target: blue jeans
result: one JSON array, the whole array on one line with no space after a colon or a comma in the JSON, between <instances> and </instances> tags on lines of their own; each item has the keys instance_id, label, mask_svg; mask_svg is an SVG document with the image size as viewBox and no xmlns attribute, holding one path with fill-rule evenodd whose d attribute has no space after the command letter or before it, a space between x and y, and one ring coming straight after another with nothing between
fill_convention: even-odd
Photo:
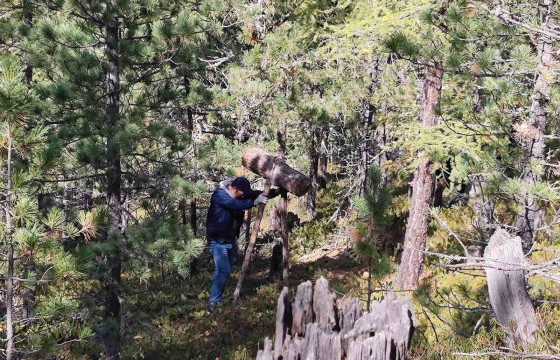
<instances>
[{"instance_id":1,"label":"blue jeans","mask_svg":"<svg viewBox=\"0 0 560 360\"><path fill-rule=\"evenodd\" d=\"M209 303L221 303L225 285L232 268L236 250L236 247L231 243L227 243L221 244L215 241L210 241L209 248L214 260L215 268L210 293Z\"/></svg>"}]
</instances>

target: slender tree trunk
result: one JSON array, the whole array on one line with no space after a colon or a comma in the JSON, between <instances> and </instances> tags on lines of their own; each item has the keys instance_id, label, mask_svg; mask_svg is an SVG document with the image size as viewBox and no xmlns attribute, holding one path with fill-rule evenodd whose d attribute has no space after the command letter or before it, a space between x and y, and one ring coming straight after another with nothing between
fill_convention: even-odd
<instances>
[{"instance_id":1,"label":"slender tree trunk","mask_svg":"<svg viewBox=\"0 0 560 360\"><path fill-rule=\"evenodd\" d=\"M422 265L427 233L431 193L433 188L433 178L430 172L431 161L423 160L417 167L412 185L413 189L408 220L405 237L402 257L396 281L397 287L401 289L413 289L417 287ZM438 122L437 109L441 92L443 72L441 60L437 58L429 60L426 76L423 87L420 116L423 126L435 126Z\"/></svg>"},{"instance_id":2,"label":"slender tree trunk","mask_svg":"<svg viewBox=\"0 0 560 360\"><path fill-rule=\"evenodd\" d=\"M24 26L29 30L31 29L33 21L33 13L31 8L31 4L29 0L22 0L22 18ZM25 83L29 86L31 84L33 76L33 68L28 62L27 56L25 56L23 67L24 79Z\"/></svg>"},{"instance_id":3,"label":"slender tree trunk","mask_svg":"<svg viewBox=\"0 0 560 360\"><path fill-rule=\"evenodd\" d=\"M106 74L107 90L106 110L107 122L107 190L108 218L107 251L106 258L108 272L103 285L105 309L105 327L103 335L104 355L106 360L120 360L120 304L119 300L121 273L120 241L121 209L121 169L119 145L114 138L118 128L119 116L120 84L119 49L119 24L116 12L116 0L109 0L106 5L106 51L108 70Z\"/></svg>"},{"instance_id":4,"label":"slender tree trunk","mask_svg":"<svg viewBox=\"0 0 560 360\"><path fill-rule=\"evenodd\" d=\"M197 204L195 199L192 199L190 203L190 226L194 236L196 237L197 233Z\"/></svg>"},{"instance_id":5,"label":"slender tree trunk","mask_svg":"<svg viewBox=\"0 0 560 360\"><path fill-rule=\"evenodd\" d=\"M282 188L281 193L281 198L279 204L279 208L282 213L281 219L282 219L281 227L282 241L282 262L283 276L284 286L289 287L289 253L288 230L287 214L288 198L288 194L286 190Z\"/></svg>"},{"instance_id":6,"label":"slender tree trunk","mask_svg":"<svg viewBox=\"0 0 560 360\"><path fill-rule=\"evenodd\" d=\"M6 333L7 337L6 348L6 359L10 360L14 359L15 355L14 331L13 326L13 302L14 290L13 286L14 266L13 243L12 244L13 227L11 215L11 176L12 172L11 168L12 154L12 145L11 128L9 124L7 134L8 139L7 150L7 167L6 204L5 208L7 241L8 249L8 272L6 294Z\"/></svg>"},{"instance_id":7,"label":"slender tree trunk","mask_svg":"<svg viewBox=\"0 0 560 360\"><path fill-rule=\"evenodd\" d=\"M181 200L179 204L178 209L181 213L181 221L183 226L186 225L187 225L186 206L186 202L185 200Z\"/></svg>"},{"instance_id":8,"label":"slender tree trunk","mask_svg":"<svg viewBox=\"0 0 560 360\"><path fill-rule=\"evenodd\" d=\"M544 158L545 148L544 137L547 121L547 114L550 101L549 77L550 77L554 51L554 40L544 32L536 35L536 45L538 53L538 75L533 90L530 120L527 127L522 135L527 158L526 167L523 172L523 178L528 187L540 181L541 177L538 171L534 171L534 164L541 162ZM542 213L537 200L529 195L523 202L523 207L517 217L517 233L522 238L523 250L526 254L532 247L536 233L542 219ZM546 0L539 3L539 14L543 22L543 30L550 31L556 29L556 23L553 17L556 4L556 0Z\"/></svg>"},{"instance_id":9,"label":"slender tree trunk","mask_svg":"<svg viewBox=\"0 0 560 360\"><path fill-rule=\"evenodd\" d=\"M368 275L367 294L367 308L366 308L369 313L371 304L372 286L372 257L370 254L368 262Z\"/></svg>"},{"instance_id":10,"label":"slender tree trunk","mask_svg":"<svg viewBox=\"0 0 560 360\"><path fill-rule=\"evenodd\" d=\"M283 232L283 227L282 206L279 202L279 204L275 206L271 206L269 211L270 223L270 229L274 232ZM277 131L278 155L280 157L284 160L286 159L286 143L287 139L286 130L286 119L281 117Z\"/></svg>"},{"instance_id":11,"label":"slender tree trunk","mask_svg":"<svg viewBox=\"0 0 560 360\"><path fill-rule=\"evenodd\" d=\"M490 238L492 230L493 232L492 220L493 216L492 215L493 209L492 198L485 196L485 181L478 175L474 175L470 180L469 198L473 199L473 205L474 217L472 222L474 227L480 235L481 241L487 242ZM480 113L483 108L480 86L476 83L473 93L473 113Z\"/></svg>"},{"instance_id":12,"label":"slender tree trunk","mask_svg":"<svg viewBox=\"0 0 560 360\"><path fill-rule=\"evenodd\" d=\"M318 170L319 150L319 130L317 127L313 127L311 134L311 141L309 149L310 169L310 173L309 177L311 181L311 185L308 192L306 208L307 216L309 220L313 219L315 215L316 200L317 186Z\"/></svg>"},{"instance_id":13,"label":"slender tree trunk","mask_svg":"<svg viewBox=\"0 0 560 360\"><path fill-rule=\"evenodd\" d=\"M28 319L33 317L35 302L35 284L33 284L32 288L28 287L24 287L22 293L22 300L23 304L22 309L22 319ZM27 31L31 30L33 22L33 13L31 7L32 5L29 0L22 0L22 21ZM27 86L30 87L33 79L33 69L28 61L28 57L27 53L24 57L23 69L24 79ZM23 278L29 278L31 273L34 276L36 269L33 253L30 259L30 264L23 270Z\"/></svg>"},{"instance_id":14,"label":"slender tree trunk","mask_svg":"<svg viewBox=\"0 0 560 360\"><path fill-rule=\"evenodd\" d=\"M375 116L377 112L377 107L368 99L364 104L363 120L362 122L364 139L360 145L359 150L361 156L360 165L360 180L361 184L360 189L360 195L364 192L366 187L368 174L367 174L371 160L370 155L373 146L377 146L373 142L376 133L374 126ZM368 69L368 73L370 76L370 84L368 88L369 99L373 95L377 87L379 70L379 59L376 53L373 57Z\"/></svg>"},{"instance_id":15,"label":"slender tree trunk","mask_svg":"<svg viewBox=\"0 0 560 360\"><path fill-rule=\"evenodd\" d=\"M289 287L289 253L288 230L287 217L288 199L287 191L282 188L280 201L276 207L272 209L271 213L273 213L273 218L270 223L274 223L274 230L279 231L282 239L282 269L284 285ZM278 156L284 160L286 159L286 148L287 138L286 119L282 118L280 121L277 133L278 151ZM273 270L274 266L272 266L279 259L275 259L275 253L274 250L271 261L271 270Z\"/></svg>"},{"instance_id":16,"label":"slender tree trunk","mask_svg":"<svg viewBox=\"0 0 560 360\"><path fill-rule=\"evenodd\" d=\"M330 130L327 124L322 130L322 136L321 141L319 161L318 176L320 184L320 189L326 188L327 181L328 175L327 169L328 161L328 150L327 146L330 133Z\"/></svg>"}]
</instances>

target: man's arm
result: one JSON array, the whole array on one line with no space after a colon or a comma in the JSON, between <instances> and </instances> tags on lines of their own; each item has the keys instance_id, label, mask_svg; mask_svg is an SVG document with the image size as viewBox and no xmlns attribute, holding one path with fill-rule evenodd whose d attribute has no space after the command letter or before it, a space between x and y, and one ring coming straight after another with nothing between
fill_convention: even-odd
<instances>
[{"instance_id":1,"label":"man's arm","mask_svg":"<svg viewBox=\"0 0 560 360\"><path fill-rule=\"evenodd\" d=\"M262 194L263 191L257 190L253 190L253 193L247 198L252 199L253 199L253 200L257 198L260 194Z\"/></svg>"},{"instance_id":2,"label":"man's arm","mask_svg":"<svg viewBox=\"0 0 560 360\"><path fill-rule=\"evenodd\" d=\"M274 189L270 189L268 194L267 198L270 199L274 198L280 194L280 190L275 188ZM250 197L251 199L255 199L264 192L259 190L254 190L252 195Z\"/></svg>"},{"instance_id":3,"label":"man's arm","mask_svg":"<svg viewBox=\"0 0 560 360\"><path fill-rule=\"evenodd\" d=\"M215 195L215 200L218 205L231 210L246 210L252 208L254 205L254 199L236 199L232 197L224 191L218 191Z\"/></svg>"}]
</instances>

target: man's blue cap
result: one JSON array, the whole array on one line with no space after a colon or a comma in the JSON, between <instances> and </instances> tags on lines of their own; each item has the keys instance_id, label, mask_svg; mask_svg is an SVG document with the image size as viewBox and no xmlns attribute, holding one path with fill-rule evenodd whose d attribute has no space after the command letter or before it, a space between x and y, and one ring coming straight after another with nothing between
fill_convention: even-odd
<instances>
[{"instance_id":1,"label":"man's blue cap","mask_svg":"<svg viewBox=\"0 0 560 360\"><path fill-rule=\"evenodd\" d=\"M252 191L249 180L244 177L237 177L232 181L231 186L232 186L242 191L244 195L242 196L246 197L250 197L253 193L253 189Z\"/></svg>"}]
</instances>

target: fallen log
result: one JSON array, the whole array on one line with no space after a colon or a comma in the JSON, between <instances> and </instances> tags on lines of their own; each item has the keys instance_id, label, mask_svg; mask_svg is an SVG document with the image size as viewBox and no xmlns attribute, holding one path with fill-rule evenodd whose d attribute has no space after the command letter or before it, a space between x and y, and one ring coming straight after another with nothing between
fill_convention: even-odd
<instances>
[{"instance_id":1,"label":"fallen log","mask_svg":"<svg viewBox=\"0 0 560 360\"><path fill-rule=\"evenodd\" d=\"M329 290L328 282L324 277L316 281L314 292L310 281L300 284L294 299L290 300L288 288L284 287L278 300L274 346L269 338L264 339L264 348L257 353L257 360L294 360L303 359L326 360L404 360L416 325L416 320L410 299L403 297L398 297L391 291L383 301L373 303L371 312L363 312L359 299L354 297L346 297L338 301L333 292Z\"/></svg>"},{"instance_id":2,"label":"fallen log","mask_svg":"<svg viewBox=\"0 0 560 360\"><path fill-rule=\"evenodd\" d=\"M534 332L537 328L533 305L528 293L525 277L527 271L522 268L525 263L521 237L511 236L505 229L498 229L492 236L484 252L485 263L490 266L485 268L489 294L492 309L502 327L507 331L509 346L513 348L515 342L525 345L534 341Z\"/></svg>"},{"instance_id":3,"label":"fallen log","mask_svg":"<svg viewBox=\"0 0 560 360\"><path fill-rule=\"evenodd\" d=\"M292 168L282 159L273 156L258 148L249 148L242 154L242 164L248 169L266 179L270 181L272 185L284 188L289 192L297 196L302 196L309 190L311 183L310 179L298 171Z\"/></svg>"}]
</instances>

